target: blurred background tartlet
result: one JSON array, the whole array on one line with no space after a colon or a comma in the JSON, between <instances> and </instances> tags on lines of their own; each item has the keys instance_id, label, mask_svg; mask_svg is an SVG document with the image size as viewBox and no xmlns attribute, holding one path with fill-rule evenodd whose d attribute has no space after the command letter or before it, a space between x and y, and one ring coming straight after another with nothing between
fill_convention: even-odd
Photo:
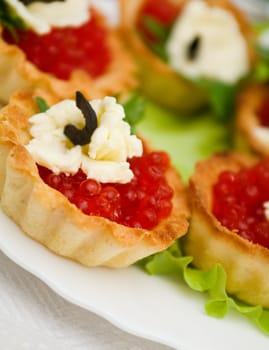
<instances>
[{"instance_id":1,"label":"blurred background tartlet","mask_svg":"<svg viewBox=\"0 0 269 350\"><path fill-rule=\"evenodd\" d=\"M16 0L4 0L0 15L0 73L1 77L0 96L0 102L7 103L10 95L18 89L41 86L51 90L53 94L57 94L61 98L73 97L74 91L79 90L90 98L102 96L106 94L118 94L136 86L134 75L135 67L131 57L124 48L119 38L117 29L111 26L106 17L86 0L75 1L70 0L62 2L53 1L48 3L44 2L24 2Z\"/></svg>"},{"instance_id":2,"label":"blurred background tartlet","mask_svg":"<svg viewBox=\"0 0 269 350\"><path fill-rule=\"evenodd\" d=\"M143 92L162 105L181 112L194 112L209 104L210 94L216 90L216 83L227 87L236 85L249 74L255 61L255 51L253 43L254 33L244 13L231 2L224 0L193 0L189 1L179 0L154 1L150 0L120 0L121 10L121 25L127 43L134 54L139 67L139 79Z\"/></svg>"}]
</instances>

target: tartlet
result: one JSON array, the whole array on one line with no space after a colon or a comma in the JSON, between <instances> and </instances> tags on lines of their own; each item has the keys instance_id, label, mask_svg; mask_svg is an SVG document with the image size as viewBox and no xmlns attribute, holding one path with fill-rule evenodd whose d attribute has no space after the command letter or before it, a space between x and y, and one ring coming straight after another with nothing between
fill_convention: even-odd
<instances>
[{"instance_id":1,"label":"tartlet","mask_svg":"<svg viewBox=\"0 0 269 350\"><path fill-rule=\"evenodd\" d=\"M41 179L37 165L25 146L30 141L29 126L29 117L38 112L36 103L31 92L20 92L13 96L9 104L0 111L0 165L1 169L0 184L1 203L3 211L17 223L25 233L57 254L77 261L87 266L96 266L125 267L144 257L167 248L179 237L185 234L187 230L189 213L186 201L186 196L183 182L174 168L170 165L166 172L165 177L173 191L171 215L161 220L157 226L150 230L141 228L128 227L100 216L86 215L57 190L49 186ZM48 104L55 103L55 98L48 94L44 95L40 90L37 95L45 98Z\"/></svg>"},{"instance_id":2,"label":"tartlet","mask_svg":"<svg viewBox=\"0 0 269 350\"><path fill-rule=\"evenodd\" d=\"M269 249L261 245L253 243L247 239L243 238L237 233L223 226L219 220L212 214L213 198L213 186L217 183L219 174L226 170L235 172L252 166L257 163L257 159L238 153L214 155L212 158L198 163L194 173L190 180L189 195L189 199L191 210L191 216L190 229L187 235L183 239L183 245L185 253L194 257L193 264L199 268L204 269L209 269L217 263L221 264L225 270L227 275L227 291L241 300L253 305L260 305L269 308L269 283L267 278L269 259Z\"/></svg>"},{"instance_id":3,"label":"tartlet","mask_svg":"<svg viewBox=\"0 0 269 350\"><path fill-rule=\"evenodd\" d=\"M137 26L139 15L148 0L120 0L122 29L130 48L131 48L140 67L139 76L140 83L142 88L147 95L160 103L164 106L182 112L193 112L205 107L208 103L208 96L206 90L201 86L192 81L193 79L182 73L176 72L168 63L163 60L150 49L140 35ZM253 32L244 14L234 5L230 2L225 0L205 0L204 2L210 6L220 8L230 13L234 18L237 23L246 43L248 58L250 66L255 62L255 55L253 47ZM181 0L172 0L169 2L179 10L179 17L183 8L192 2L191 1Z\"/></svg>"},{"instance_id":4,"label":"tartlet","mask_svg":"<svg viewBox=\"0 0 269 350\"><path fill-rule=\"evenodd\" d=\"M130 55L125 49L120 39L117 28L112 27L107 23L107 19L99 11L92 7L89 8L90 13L95 22L107 36L103 37L99 36L98 42L105 46L110 57L104 72L93 76L84 70L74 68L70 76L64 79L60 78L53 74L43 71L30 61L21 48L17 45L18 37L13 38L0 23L0 72L1 76L0 99L1 103L7 103L9 98L15 91L26 88L44 87L46 89L50 89L52 93L57 95L61 98L71 98L76 90L80 90L89 98L96 98L107 94L111 95L123 93L133 88L137 85L135 75L136 67ZM22 37L24 36L24 30L19 32ZM60 31L67 28L56 28ZM59 61L54 63L59 66ZM67 27L72 31L73 27ZM81 27L75 27L77 31ZM10 38L8 43L6 37ZM83 42L85 42L85 38L82 38ZM90 23L91 19L85 24ZM78 53L74 52L74 56Z\"/></svg>"},{"instance_id":5,"label":"tartlet","mask_svg":"<svg viewBox=\"0 0 269 350\"><path fill-rule=\"evenodd\" d=\"M236 121L235 140L239 148L242 148L260 155L261 156L269 156L269 108L269 86L265 84L263 85L253 85L249 86L242 91L238 97L236 115ZM266 115L268 115L268 119L266 122Z\"/></svg>"}]
</instances>

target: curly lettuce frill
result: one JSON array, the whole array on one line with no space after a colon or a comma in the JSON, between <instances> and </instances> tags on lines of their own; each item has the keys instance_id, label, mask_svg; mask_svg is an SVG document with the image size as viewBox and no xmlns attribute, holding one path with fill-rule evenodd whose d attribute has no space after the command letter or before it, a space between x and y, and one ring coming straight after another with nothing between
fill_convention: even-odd
<instances>
[{"instance_id":1,"label":"curly lettuce frill","mask_svg":"<svg viewBox=\"0 0 269 350\"><path fill-rule=\"evenodd\" d=\"M226 273L220 264L217 264L211 269L204 271L191 267L192 257L183 255L180 246L180 242L178 241L172 245L169 249L142 260L137 264L146 270L150 275L163 275L167 276L176 275L181 275L188 286L195 291L208 293L209 298L205 305L205 310L208 315L219 318L223 318L228 313L230 309L234 309L246 317L252 322L262 331L269 336L269 310L267 310L258 305L256 306L250 306L236 299L232 296L227 294L226 289Z\"/></svg>"}]
</instances>

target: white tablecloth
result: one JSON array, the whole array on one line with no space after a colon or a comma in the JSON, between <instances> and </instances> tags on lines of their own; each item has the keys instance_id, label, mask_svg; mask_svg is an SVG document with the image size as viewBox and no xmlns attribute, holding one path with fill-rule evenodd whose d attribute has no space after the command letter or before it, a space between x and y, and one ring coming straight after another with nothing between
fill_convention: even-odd
<instances>
[{"instance_id":1,"label":"white tablecloth","mask_svg":"<svg viewBox=\"0 0 269 350\"><path fill-rule=\"evenodd\" d=\"M7 258L4 254L0 252L0 350L7 350L115 350L169 350L170 348L127 334L96 315L72 304L66 301L51 290L42 282L18 266Z\"/></svg>"}]
</instances>

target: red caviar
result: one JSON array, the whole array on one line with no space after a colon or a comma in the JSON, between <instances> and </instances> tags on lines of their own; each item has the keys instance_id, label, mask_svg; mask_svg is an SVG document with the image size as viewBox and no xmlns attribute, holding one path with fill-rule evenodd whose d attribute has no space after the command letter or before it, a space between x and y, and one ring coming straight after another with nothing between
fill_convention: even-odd
<instances>
[{"instance_id":1,"label":"red caviar","mask_svg":"<svg viewBox=\"0 0 269 350\"><path fill-rule=\"evenodd\" d=\"M257 115L262 126L269 127L269 93L268 96L265 97L261 104L258 108L256 112Z\"/></svg>"},{"instance_id":2,"label":"red caviar","mask_svg":"<svg viewBox=\"0 0 269 350\"><path fill-rule=\"evenodd\" d=\"M268 248L269 248L269 222L266 218L265 214L264 203L269 201L269 159L265 159L254 166L250 168L243 169L238 172L226 171L222 172L219 176L218 181L214 186L213 191L213 213L223 226L234 231L244 238Z\"/></svg>"},{"instance_id":3,"label":"red caviar","mask_svg":"<svg viewBox=\"0 0 269 350\"><path fill-rule=\"evenodd\" d=\"M150 32L145 23L145 18L149 17L157 21L165 27L163 28L170 29L173 23L178 15L181 7L168 0L159 1L153 0L147 0L140 13L137 25L138 29L140 30L144 37L151 41L156 41L156 39L152 33Z\"/></svg>"},{"instance_id":4,"label":"red caviar","mask_svg":"<svg viewBox=\"0 0 269 350\"><path fill-rule=\"evenodd\" d=\"M85 174L80 169L75 175L57 174L52 173L49 169L39 166L39 172L41 177L45 183L61 192L85 214L90 215L102 216L116 222L127 226L140 228L151 229L157 225L162 219L170 215L172 208L172 201L173 191L168 184L165 177L165 173L170 165L170 160L168 155L164 152L151 152L140 157L136 157L129 159L130 167L134 174L133 180L126 184L104 184L92 179L87 179Z\"/></svg>"},{"instance_id":5,"label":"red caviar","mask_svg":"<svg viewBox=\"0 0 269 350\"><path fill-rule=\"evenodd\" d=\"M43 72L50 73L60 79L68 80L74 70L82 70L86 72L93 78L100 76L105 72L110 62L111 56L107 41L107 30L102 21L98 16L95 11L91 11L90 18L88 22L79 27L54 28L51 32L45 35L39 35L31 31L22 31L18 32L18 41L6 29L4 32L4 38L6 42L17 45L25 54L28 60Z\"/></svg>"}]
</instances>

